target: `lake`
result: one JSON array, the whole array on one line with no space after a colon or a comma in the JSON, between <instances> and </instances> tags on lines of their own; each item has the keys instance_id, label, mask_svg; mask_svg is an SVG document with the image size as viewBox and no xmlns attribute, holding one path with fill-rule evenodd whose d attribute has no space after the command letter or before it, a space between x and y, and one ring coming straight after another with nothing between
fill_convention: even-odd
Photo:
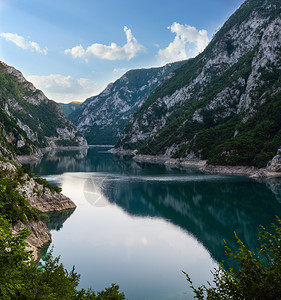
<instances>
[{"instance_id":1,"label":"lake","mask_svg":"<svg viewBox=\"0 0 281 300\"><path fill-rule=\"evenodd\" d=\"M73 200L77 206L75 210L51 213L48 226L51 230L53 243L44 251L49 251L53 247L54 256L61 255L61 261L69 271L74 264L77 272L81 274L80 287L91 287L98 292L116 282L127 298L134 300L150 300L193 299L193 295L186 280L182 270L188 273L196 286L212 280L211 271L224 259L226 267L231 264L224 255L224 239L232 249L236 248L234 232L251 248L255 248L259 224L263 224L268 230L275 221L275 215L281 216L281 178L258 180L240 176L211 175L203 174L195 168L182 168L153 164L136 162L129 156L119 156L108 153L106 148L95 147L78 151L56 151L45 154L41 161L30 165L32 172L41 175L53 184L57 184L62 188L62 192Z\"/></svg>"}]
</instances>

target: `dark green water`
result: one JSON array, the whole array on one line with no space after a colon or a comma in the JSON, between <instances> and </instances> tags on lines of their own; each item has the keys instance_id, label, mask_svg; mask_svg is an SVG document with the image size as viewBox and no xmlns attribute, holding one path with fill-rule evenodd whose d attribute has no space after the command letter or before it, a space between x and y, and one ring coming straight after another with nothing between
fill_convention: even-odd
<instances>
[{"instance_id":1,"label":"dark green water","mask_svg":"<svg viewBox=\"0 0 281 300\"><path fill-rule=\"evenodd\" d=\"M129 157L121 157L110 154L101 148L90 148L89 150L77 151L51 152L45 155L40 162L31 166L32 172L45 176L48 180L61 186L64 193L77 204L77 210L52 214L48 226L52 230L54 251L54 255L61 255L61 259L66 267L71 268L73 264L81 275L81 287L91 287L98 291L116 282L129 299L193 299L181 270L188 272L196 285L211 279L210 270L223 260L229 265L224 255L224 239L232 248L236 247L234 232L251 248L255 248L259 223L269 229L277 214L281 217L281 179L256 180L241 176L205 175L194 169L182 169L153 164L137 163Z\"/></svg>"}]
</instances>

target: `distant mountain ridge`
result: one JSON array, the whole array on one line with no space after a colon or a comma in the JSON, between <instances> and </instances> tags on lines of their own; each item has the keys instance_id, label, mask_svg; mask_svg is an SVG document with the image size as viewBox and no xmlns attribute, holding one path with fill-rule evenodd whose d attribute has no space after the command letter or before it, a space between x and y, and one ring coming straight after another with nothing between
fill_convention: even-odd
<instances>
[{"instance_id":1,"label":"distant mountain ridge","mask_svg":"<svg viewBox=\"0 0 281 300\"><path fill-rule=\"evenodd\" d=\"M58 103L60 106L65 117L68 118L70 114L78 109L82 103L82 102L77 101L73 101L69 103Z\"/></svg>"},{"instance_id":2,"label":"distant mountain ridge","mask_svg":"<svg viewBox=\"0 0 281 300\"><path fill-rule=\"evenodd\" d=\"M58 104L46 97L43 92L37 89L23 77L22 73L14 68L0 61L0 133L0 155L12 159L17 155L28 155L40 152L39 148L55 148L61 146L83 146L87 145L86 140L72 123L66 120Z\"/></svg>"},{"instance_id":3,"label":"distant mountain ridge","mask_svg":"<svg viewBox=\"0 0 281 300\"><path fill-rule=\"evenodd\" d=\"M219 30L205 50L195 58L189 60L182 66L174 71L175 75L158 87L133 116L121 135L116 145L118 149L138 149L138 153L179 158L194 158L207 159L210 164L235 165L253 165L259 167L265 166L281 146L281 14L280 0L247 0L226 22L223 27Z\"/></svg>"},{"instance_id":4,"label":"distant mountain ridge","mask_svg":"<svg viewBox=\"0 0 281 300\"><path fill-rule=\"evenodd\" d=\"M77 126L80 131L86 138L89 144L115 144L123 129L132 115L155 89L158 86L165 80L173 76L173 72L185 62L175 62L177 63L168 64L162 67L155 68L130 70L114 83L110 83L103 92L96 96L90 97L82 104L80 108L67 117Z\"/></svg>"}]
</instances>

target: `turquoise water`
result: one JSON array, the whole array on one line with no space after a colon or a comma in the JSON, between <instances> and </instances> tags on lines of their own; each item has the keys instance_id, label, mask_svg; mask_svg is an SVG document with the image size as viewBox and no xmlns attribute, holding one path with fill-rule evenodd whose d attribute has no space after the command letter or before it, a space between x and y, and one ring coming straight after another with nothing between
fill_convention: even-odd
<instances>
[{"instance_id":1,"label":"turquoise water","mask_svg":"<svg viewBox=\"0 0 281 300\"><path fill-rule=\"evenodd\" d=\"M181 270L188 272L196 286L212 279L210 271L224 259L228 267L230 263L224 256L224 239L232 248L236 247L234 232L251 248L255 248L259 223L269 229L277 214L281 216L281 179L256 180L241 176L206 175L193 168L177 168L145 163L137 163L128 156L122 157L111 154L102 148L91 148L83 151L64 151L47 153L39 163L31 165L32 172L42 175L50 181L62 187L62 191L78 205L75 210L52 214L48 225L52 232L53 240L54 256L61 255L61 261L70 270L74 264L77 271L81 274L80 287L91 287L95 290L101 290L115 282L125 294L128 299L194 299Z\"/></svg>"}]
</instances>

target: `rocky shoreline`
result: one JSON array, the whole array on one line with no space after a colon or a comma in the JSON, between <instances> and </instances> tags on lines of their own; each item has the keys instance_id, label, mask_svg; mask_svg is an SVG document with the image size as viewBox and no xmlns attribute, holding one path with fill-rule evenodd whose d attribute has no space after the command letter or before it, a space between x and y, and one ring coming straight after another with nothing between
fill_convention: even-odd
<instances>
[{"instance_id":1,"label":"rocky shoreline","mask_svg":"<svg viewBox=\"0 0 281 300\"><path fill-rule=\"evenodd\" d=\"M221 166L206 165L203 167L199 170L205 173L214 174L237 175L244 175L248 176L252 178L264 178L277 177L281 177L281 172L277 172L269 171L269 170L265 168L261 168L261 169L250 166Z\"/></svg>"},{"instance_id":2,"label":"rocky shoreline","mask_svg":"<svg viewBox=\"0 0 281 300\"><path fill-rule=\"evenodd\" d=\"M16 156L16 163L20 164L29 162L36 161L40 160L43 156L43 154L52 151L70 151L81 150L90 148L90 146L86 145L88 146L59 146L54 148L54 147L41 148L39 152L36 153L31 155L20 155Z\"/></svg>"},{"instance_id":3,"label":"rocky shoreline","mask_svg":"<svg viewBox=\"0 0 281 300\"><path fill-rule=\"evenodd\" d=\"M31 206L43 212L50 212L76 208L76 206L73 201L72 201L67 197L61 193L55 192L57 191L52 191L48 188L38 183L33 179L26 174L22 177L25 182L19 186L18 189L20 191L21 195L25 197L29 202Z\"/></svg>"},{"instance_id":4,"label":"rocky shoreline","mask_svg":"<svg viewBox=\"0 0 281 300\"><path fill-rule=\"evenodd\" d=\"M281 177L281 152L277 154L268 165L267 168L258 168L251 166L222 166L208 165L206 160L192 159L184 159L182 158L176 159L165 156L144 155L138 154L136 150L128 150L112 149L108 151L113 154L122 155L132 155L134 160L140 162L144 162L160 164L171 165L183 167L195 167L204 173L213 174L238 175L243 175L248 176L254 178L277 177Z\"/></svg>"},{"instance_id":5,"label":"rocky shoreline","mask_svg":"<svg viewBox=\"0 0 281 300\"><path fill-rule=\"evenodd\" d=\"M26 228L32 233L27 237L26 241L28 245L25 250L32 251L33 253L33 260L37 260L40 258L39 253L40 249L51 242L52 240L51 234L45 223L42 221L33 221L27 224L23 224L22 222L18 222L17 224L12 227L12 231L14 235L15 234L19 233L22 229Z\"/></svg>"},{"instance_id":6,"label":"rocky shoreline","mask_svg":"<svg viewBox=\"0 0 281 300\"><path fill-rule=\"evenodd\" d=\"M33 207L44 213L51 212L66 210L71 209L75 209L76 207L75 203L72 200L61 193L53 192L49 189L40 185L36 184L33 186L33 181L32 177L28 183L20 188L20 192L24 195L31 205ZM34 260L37 260L39 257L39 252L41 248L52 241L51 234L45 223L41 221L32 222L25 225L31 232L30 236L26 240L34 254ZM37 192L29 193L33 187L33 191Z\"/></svg>"}]
</instances>

